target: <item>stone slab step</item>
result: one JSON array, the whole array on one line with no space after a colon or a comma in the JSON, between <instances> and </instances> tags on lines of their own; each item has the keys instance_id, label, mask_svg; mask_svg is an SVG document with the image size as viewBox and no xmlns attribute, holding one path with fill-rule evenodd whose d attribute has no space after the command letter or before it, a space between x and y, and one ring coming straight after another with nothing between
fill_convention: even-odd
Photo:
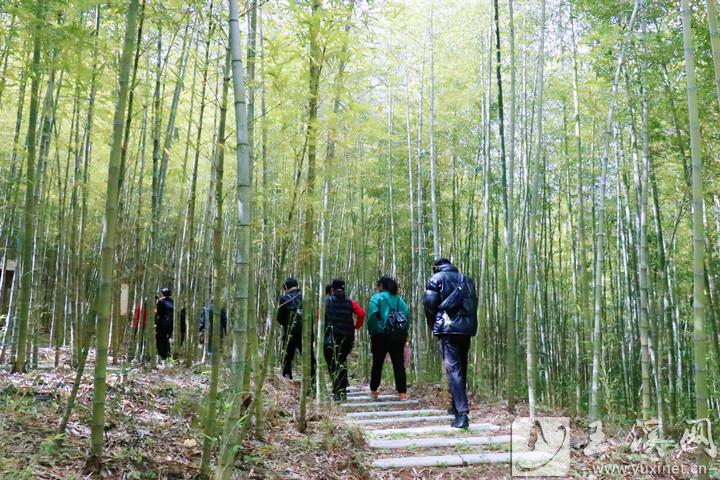
<instances>
[{"instance_id":1,"label":"stone slab step","mask_svg":"<svg viewBox=\"0 0 720 480\"><path fill-rule=\"evenodd\" d=\"M398 400L382 401L360 402L350 402L341 404L342 407L350 408L365 407L381 407L388 406L405 405L418 404L420 400L407 399L409 400Z\"/></svg>"},{"instance_id":2,"label":"stone slab step","mask_svg":"<svg viewBox=\"0 0 720 480\"><path fill-rule=\"evenodd\" d=\"M363 418L384 417L407 416L432 415L438 415L445 414L446 410L432 409L418 409L416 410L405 410L379 411L355 412L347 413L345 417L352 418Z\"/></svg>"},{"instance_id":3,"label":"stone slab step","mask_svg":"<svg viewBox=\"0 0 720 480\"><path fill-rule=\"evenodd\" d=\"M406 435L417 435L439 433L459 433L459 429L447 425L445 426L429 426L402 428L395 428L372 430L367 430L366 434L373 436ZM487 423L479 423L475 424L470 424L468 429L464 431L482 431L486 432L491 431L496 431L500 429L500 427L496 425Z\"/></svg>"},{"instance_id":4,"label":"stone slab step","mask_svg":"<svg viewBox=\"0 0 720 480\"><path fill-rule=\"evenodd\" d=\"M349 422L356 425L372 425L392 423L416 423L431 422L450 421L454 419L454 416L450 415L425 415L427 416L403 417L387 417L364 419L351 419Z\"/></svg>"},{"instance_id":5,"label":"stone slab step","mask_svg":"<svg viewBox=\"0 0 720 480\"><path fill-rule=\"evenodd\" d=\"M470 446L477 445L486 445L509 444L512 438L508 435L498 435L496 436L455 437L435 437L404 439L389 439L369 440L368 444L371 448L386 449L417 448L436 447Z\"/></svg>"},{"instance_id":6,"label":"stone slab step","mask_svg":"<svg viewBox=\"0 0 720 480\"><path fill-rule=\"evenodd\" d=\"M380 395L374 398L369 395L347 395L347 401L364 401L375 400L375 399L380 400L390 400L399 399L399 395L395 394L388 394L384 395Z\"/></svg>"},{"instance_id":7,"label":"stone slab step","mask_svg":"<svg viewBox=\"0 0 720 480\"><path fill-rule=\"evenodd\" d=\"M346 388L347 393L350 394L356 394L365 393L369 392L369 387L366 386L350 385ZM331 385L333 384L326 384L326 388L328 391L332 391L333 386Z\"/></svg>"},{"instance_id":8,"label":"stone slab step","mask_svg":"<svg viewBox=\"0 0 720 480\"><path fill-rule=\"evenodd\" d=\"M517 453L511 457L510 452L490 452L488 453L462 454L431 456L420 456L376 459L372 462L372 466L376 468L397 468L463 466L479 464L498 463L508 463L512 460L521 460L535 462L541 462L546 461L550 458L550 454L543 452L537 452Z\"/></svg>"}]
</instances>

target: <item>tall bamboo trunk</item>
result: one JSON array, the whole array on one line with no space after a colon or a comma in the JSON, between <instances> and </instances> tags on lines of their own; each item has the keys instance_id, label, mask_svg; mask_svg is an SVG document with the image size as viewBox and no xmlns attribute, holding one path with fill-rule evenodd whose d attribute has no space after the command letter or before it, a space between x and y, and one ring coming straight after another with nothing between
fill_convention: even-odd
<instances>
[{"instance_id":1,"label":"tall bamboo trunk","mask_svg":"<svg viewBox=\"0 0 720 480\"><path fill-rule=\"evenodd\" d=\"M250 147L248 138L248 122L246 92L244 86L243 58L240 43L239 23L235 25L240 19L234 19L231 6L230 13L230 45L232 58L233 88L235 101L237 158L236 199L237 208L236 231L233 259L234 266L232 278L235 282L233 308L234 306L231 366L234 373L232 383L236 396L241 396L243 387L246 383L244 363L247 357L248 337L249 288L250 242L250 227L252 215L251 196L250 197L251 178ZM234 30L237 26L237 37Z\"/></svg>"},{"instance_id":2,"label":"tall bamboo trunk","mask_svg":"<svg viewBox=\"0 0 720 480\"><path fill-rule=\"evenodd\" d=\"M248 154L251 172L249 177L254 178L252 173L255 163L255 66L257 35L257 0L251 0L247 2L248 32L247 69L247 106L248 128ZM255 309L248 308L248 312L252 311L253 315L249 316L248 335L245 365L243 391L249 391L251 370L257 371L261 361L258 346L258 325L260 318ZM250 284L249 298L256 299L261 290L258 286L259 276L255 274L254 279ZM259 307L261 303L257 302L255 307ZM257 207L253 203L253 208ZM262 271L261 267L258 272Z\"/></svg>"},{"instance_id":3,"label":"tall bamboo trunk","mask_svg":"<svg viewBox=\"0 0 720 480\"><path fill-rule=\"evenodd\" d=\"M233 256L236 283L234 290L233 334L237 337L246 331L248 318L248 294L250 251L250 234L252 216L251 203L251 186L247 120L247 115L242 55L240 42L239 9L237 0L228 0L229 10L229 44L230 48L235 120L235 140L237 167L236 179L237 223L238 230L235 242ZM236 368L233 372L234 395L223 431L223 440L214 477L218 480L228 480L232 473L243 428L245 422L240 421L244 402L243 393L237 390L243 383L244 368ZM245 336L240 336L237 340L239 344L238 358L245 359L247 346Z\"/></svg>"},{"instance_id":4,"label":"tall bamboo trunk","mask_svg":"<svg viewBox=\"0 0 720 480\"><path fill-rule=\"evenodd\" d=\"M196 135L188 196L186 222L187 235L186 244L186 256L185 260L186 268L185 289L187 293L192 292L193 254L197 240L195 231L196 227L196 214L198 171L201 153L202 135L204 128L204 124L206 105L206 97L212 40L216 25L212 15L209 20L207 36L205 40L205 48L201 78L200 108ZM191 297L186 295L187 303L186 318L193 318L194 314ZM206 329L204 334L208 335L209 329ZM209 342L203 343L205 349ZM222 307L215 304L218 308Z\"/></svg>"},{"instance_id":5,"label":"tall bamboo trunk","mask_svg":"<svg viewBox=\"0 0 720 480\"><path fill-rule=\"evenodd\" d=\"M319 90L322 55L319 42L321 0L312 0L309 30L309 80L308 117L306 133L307 156L308 160L307 180L305 192L306 206L304 217L301 257L301 270L303 278L303 289L307 288L313 274L314 254L314 210L313 206L316 176L317 120L319 101ZM302 355L303 374L300 398L300 410L298 420L298 430L303 433L307 427L306 413L307 401L311 386L311 348L306 348ZM303 321L302 343L307 346L311 345L312 331L312 321ZM312 298L309 294L304 298Z\"/></svg>"},{"instance_id":6,"label":"tall bamboo trunk","mask_svg":"<svg viewBox=\"0 0 720 480\"><path fill-rule=\"evenodd\" d=\"M433 256L436 258L440 256L439 223L437 202L436 171L436 162L435 139L434 125L435 121L435 84L434 61L434 2L431 0L430 13L430 29L429 33L430 39L430 106L429 133L430 181L430 195L432 222L433 244Z\"/></svg>"},{"instance_id":7,"label":"tall bamboo trunk","mask_svg":"<svg viewBox=\"0 0 720 480\"><path fill-rule=\"evenodd\" d=\"M648 148L644 133L647 125L646 113L646 105L643 101L642 110L643 135L642 158L638 159L637 148L632 149L635 163L636 187L639 195L638 216L638 269L640 296L640 327L641 361L642 405L642 416L645 421L650 417L650 398L651 394L650 379L649 327L648 263L647 258L647 216L648 190L647 186L648 174L647 164Z\"/></svg>"},{"instance_id":8,"label":"tall bamboo trunk","mask_svg":"<svg viewBox=\"0 0 720 480\"><path fill-rule=\"evenodd\" d=\"M408 222L410 230L411 245L410 246L411 268L408 278L408 285L412 285L418 277L417 275L418 265L418 259L416 255L417 235L417 231L415 221L414 187L412 130L411 132L409 89L409 75L407 71L405 74L405 121L407 148L408 190L408 205L409 209ZM416 381L419 377L420 361L419 351L420 332L422 328L421 312L413 308L411 312L415 315L411 324L411 333L413 349L413 371ZM410 305L414 306L419 304L418 295L418 288L409 287L410 299Z\"/></svg>"},{"instance_id":9,"label":"tall bamboo trunk","mask_svg":"<svg viewBox=\"0 0 720 480\"><path fill-rule=\"evenodd\" d=\"M511 144L513 149L511 157L506 157L505 144L504 111L503 95L499 11L499 0L493 0L496 63L495 68L497 84L500 148L503 189L503 230L505 261L505 276L506 288L505 293L506 309L505 322L506 344L505 372L506 376L506 393L508 404L508 411L514 412L517 383L516 374L516 363L515 288L515 261L514 234L513 230L514 218L514 139ZM512 105L514 109L514 92L510 92L513 98ZM514 119L512 125L513 129L512 133L514 137ZM514 80L514 61L512 69Z\"/></svg>"},{"instance_id":10,"label":"tall bamboo trunk","mask_svg":"<svg viewBox=\"0 0 720 480\"><path fill-rule=\"evenodd\" d=\"M184 86L184 79L188 60L189 50L189 46L192 40L192 36L188 34L191 26L192 21L189 18L184 33L181 53L178 63L178 71L167 123L162 154L162 159L161 168L163 172L161 178L165 178L168 166L170 153L175 137L175 126L180 99ZM186 291L176 288L175 293L177 304L179 308L174 309L173 324L173 344L174 350L173 355L176 359L179 355L181 340L181 321L187 322L188 318L187 298L190 296ZM181 309L185 307L186 315L184 321L181 317ZM180 276L178 275L176 279L176 285L180 286ZM160 190L164 191L164 180ZM185 330L187 335L188 329L186 323Z\"/></svg>"},{"instance_id":11,"label":"tall bamboo trunk","mask_svg":"<svg viewBox=\"0 0 720 480\"><path fill-rule=\"evenodd\" d=\"M604 252L605 254L605 205L607 170L607 165L612 135L618 85L628 39L632 33L641 0L636 0L634 6L618 56L610 94L610 103L603 140L603 147L601 159L600 188L597 199L597 227L595 235L595 263L593 271L593 301L594 307L592 340L593 348L593 356L589 413L592 420L599 419L599 395L600 363L600 331L603 311L602 307Z\"/></svg>"},{"instance_id":12,"label":"tall bamboo trunk","mask_svg":"<svg viewBox=\"0 0 720 480\"><path fill-rule=\"evenodd\" d=\"M113 123L112 139L108 169L108 176L104 222L104 232L101 251L99 289L97 299L97 337L93 403L91 429L89 466L99 469L103 447L105 419L105 399L106 385L105 381L109 330L109 320L111 301L110 297L114 270L114 257L116 246L117 207L120 169L120 160L123 125L126 110L132 54L135 44L135 37L138 8L138 0L130 0L127 12L127 21L123 47L119 63L118 86L118 94Z\"/></svg>"},{"instance_id":13,"label":"tall bamboo trunk","mask_svg":"<svg viewBox=\"0 0 720 480\"><path fill-rule=\"evenodd\" d=\"M576 180L578 221L577 230L577 243L578 255L577 268L579 299L578 309L581 321L581 328L577 333L582 340L579 345L581 349L579 353L583 363L587 360L587 356L591 349L590 345L591 317L589 297L589 286L588 269L589 263L587 258L584 196L584 184L583 155L581 133L581 123L579 103L578 58L575 30L575 19L573 14L571 22L573 60L573 98L574 130L576 154ZM578 389L584 377L578 377L577 382ZM579 373L586 375L587 370L583 367ZM576 397L581 397L579 389Z\"/></svg>"},{"instance_id":14,"label":"tall bamboo trunk","mask_svg":"<svg viewBox=\"0 0 720 480\"><path fill-rule=\"evenodd\" d=\"M531 421L535 418L536 390L535 352L536 316L537 277L536 272L536 221L537 209L538 185L543 154L543 136L544 76L545 25L546 13L546 1L542 0L539 63L538 73L537 128L537 145L535 151L535 159L529 161L528 170L528 180L529 184L528 201L527 227L526 231L527 265L526 328L526 350L529 414Z\"/></svg>"},{"instance_id":15,"label":"tall bamboo trunk","mask_svg":"<svg viewBox=\"0 0 720 480\"><path fill-rule=\"evenodd\" d=\"M31 80L30 103L28 122L28 130L26 144L27 152L25 188L25 206L23 216L23 231L20 242L20 250L22 254L19 307L19 314L17 320L17 328L15 355L12 371L16 372L25 371L25 363L28 323L30 304L30 295L32 287L32 267L33 239L35 235L35 181L36 139L39 99L39 91L41 71L40 63L41 59L41 38L44 10L44 0L37 0L33 36L33 57L30 76Z\"/></svg>"},{"instance_id":16,"label":"tall bamboo trunk","mask_svg":"<svg viewBox=\"0 0 720 480\"><path fill-rule=\"evenodd\" d=\"M694 330L693 336L694 360L695 418L700 419L708 419L707 366L707 342L705 330L705 281L704 274L705 252L705 229L703 221L704 215L702 153L702 147L700 134L695 65L695 59L691 21L691 12L689 0L680 0L683 29L683 43L686 75L692 170L693 262L693 294ZM708 456L703 448L697 448L698 479L708 479ZM700 424L702 434L708 436L707 425Z\"/></svg>"},{"instance_id":17,"label":"tall bamboo trunk","mask_svg":"<svg viewBox=\"0 0 720 480\"><path fill-rule=\"evenodd\" d=\"M162 34L161 25L158 25L155 77L152 107L153 116L152 137L152 194L150 228L150 263L153 267L150 280L156 298L160 287L157 283L161 281L161 259L160 244L161 210L162 199L161 194L161 147L160 143L162 119L161 85L162 73ZM150 367L154 368L157 364L156 319L151 317L146 323L145 334L145 359L150 362ZM124 167L121 163L121 173Z\"/></svg>"},{"instance_id":18,"label":"tall bamboo trunk","mask_svg":"<svg viewBox=\"0 0 720 480\"><path fill-rule=\"evenodd\" d=\"M212 302L214 306L212 322L206 317L206 331L212 328L212 343L213 347L210 383L208 394L208 406L200 469L201 475L204 479L208 476L212 446L216 437L217 395L220 365L223 355L221 319L223 306L225 305L225 262L222 249L223 239L223 188L225 137L225 133L230 75L230 52L228 48L222 94L215 156L213 166L215 173L215 189L214 193L215 207L215 216L213 222L213 257Z\"/></svg>"},{"instance_id":19,"label":"tall bamboo trunk","mask_svg":"<svg viewBox=\"0 0 720 480\"><path fill-rule=\"evenodd\" d=\"M706 0L706 7L708 24L710 36L716 88L719 105L720 103L720 34L718 30L718 14L716 0Z\"/></svg>"}]
</instances>

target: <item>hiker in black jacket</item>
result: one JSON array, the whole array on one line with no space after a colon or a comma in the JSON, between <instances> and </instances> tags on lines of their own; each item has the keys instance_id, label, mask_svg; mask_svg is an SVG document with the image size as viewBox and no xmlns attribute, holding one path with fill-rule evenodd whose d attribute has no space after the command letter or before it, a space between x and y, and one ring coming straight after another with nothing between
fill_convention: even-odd
<instances>
[{"instance_id":1,"label":"hiker in black jacket","mask_svg":"<svg viewBox=\"0 0 720 480\"><path fill-rule=\"evenodd\" d=\"M297 280L292 277L288 277L283 284L283 289L284 293L280 299L277 314L277 320L283 327L283 344L285 347L285 353L283 361L283 376L292 380L292 364L296 350L302 355L302 304L303 298ZM313 341L311 340L311 373L314 379L316 364L314 353L312 346ZM314 339L313 334L310 339Z\"/></svg>"},{"instance_id":2,"label":"hiker in black jacket","mask_svg":"<svg viewBox=\"0 0 720 480\"><path fill-rule=\"evenodd\" d=\"M451 425L457 428L468 428L469 422L468 418L469 408L466 390L468 355L471 337L477 334L477 297L474 284L470 278L466 277L446 258L438 258L433 265L433 274L427 283L423 302L428 326L433 329L433 333L438 339L452 397L452 405L447 411L455 417Z\"/></svg>"},{"instance_id":3,"label":"hiker in black jacket","mask_svg":"<svg viewBox=\"0 0 720 480\"><path fill-rule=\"evenodd\" d=\"M206 339L205 336L207 332L207 353L212 355L213 349L212 342L213 338L214 316L214 303L212 298L210 298L205 306L201 310L199 318L199 340L201 344L204 344ZM221 343L227 332L227 311L224 306L220 311L220 324L221 328L220 333Z\"/></svg>"},{"instance_id":4,"label":"hiker in black jacket","mask_svg":"<svg viewBox=\"0 0 720 480\"><path fill-rule=\"evenodd\" d=\"M331 295L326 298L324 339L323 343L325 359L327 363L333 386L333 400L338 401L347 399L348 375L346 361L353 347L355 330L360 328L366 312L358 305L345 295L345 281L341 279L334 279L331 284ZM354 320L353 315L357 315L358 321Z\"/></svg>"},{"instance_id":5,"label":"hiker in black jacket","mask_svg":"<svg viewBox=\"0 0 720 480\"><path fill-rule=\"evenodd\" d=\"M170 356L170 341L173 331L173 325L174 303L171 297L171 292L169 288L163 288L160 293L160 297L157 297L155 323L156 321L156 343L157 351L162 360L167 363L171 363Z\"/></svg>"}]
</instances>

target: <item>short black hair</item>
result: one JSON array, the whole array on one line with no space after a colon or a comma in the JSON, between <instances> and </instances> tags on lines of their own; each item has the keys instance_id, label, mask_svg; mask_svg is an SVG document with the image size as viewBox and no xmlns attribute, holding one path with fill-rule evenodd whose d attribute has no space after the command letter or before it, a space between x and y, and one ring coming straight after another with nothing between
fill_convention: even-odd
<instances>
[{"instance_id":1,"label":"short black hair","mask_svg":"<svg viewBox=\"0 0 720 480\"><path fill-rule=\"evenodd\" d=\"M377 285L382 288L382 290L388 291L391 295L397 295L398 291L398 286L396 281L392 276L384 275L378 280Z\"/></svg>"},{"instance_id":2,"label":"short black hair","mask_svg":"<svg viewBox=\"0 0 720 480\"><path fill-rule=\"evenodd\" d=\"M325 289L325 293L326 295L330 295L332 291L332 285L330 284L326 284Z\"/></svg>"},{"instance_id":3,"label":"short black hair","mask_svg":"<svg viewBox=\"0 0 720 480\"><path fill-rule=\"evenodd\" d=\"M331 284L331 289L334 290L344 290L345 288L345 283L344 279L340 278L336 278L335 280L334 278Z\"/></svg>"},{"instance_id":4,"label":"short black hair","mask_svg":"<svg viewBox=\"0 0 720 480\"><path fill-rule=\"evenodd\" d=\"M289 277L284 281L283 286L283 288L288 289L298 287L298 281L293 277Z\"/></svg>"},{"instance_id":5,"label":"short black hair","mask_svg":"<svg viewBox=\"0 0 720 480\"><path fill-rule=\"evenodd\" d=\"M450 264L451 262L450 260L444 257L439 257L434 261L433 266L439 266L445 264Z\"/></svg>"},{"instance_id":6,"label":"short black hair","mask_svg":"<svg viewBox=\"0 0 720 480\"><path fill-rule=\"evenodd\" d=\"M169 288L165 287L163 288L162 288L161 292L163 295L163 296L167 297L171 296L171 291Z\"/></svg>"}]
</instances>

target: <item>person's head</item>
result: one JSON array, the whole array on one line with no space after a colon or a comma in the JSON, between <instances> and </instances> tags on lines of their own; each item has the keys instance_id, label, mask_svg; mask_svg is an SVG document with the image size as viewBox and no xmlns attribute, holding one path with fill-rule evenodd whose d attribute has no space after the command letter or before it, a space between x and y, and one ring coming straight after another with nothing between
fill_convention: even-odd
<instances>
[{"instance_id":1,"label":"person's head","mask_svg":"<svg viewBox=\"0 0 720 480\"><path fill-rule=\"evenodd\" d=\"M396 280L390 276L384 275L377 281L377 286L380 291L386 291L393 295L397 295L398 291L398 286Z\"/></svg>"},{"instance_id":2,"label":"person's head","mask_svg":"<svg viewBox=\"0 0 720 480\"><path fill-rule=\"evenodd\" d=\"M330 284L326 284L325 289L325 294L326 296L331 294L332 292L332 285Z\"/></svg>"},{"instance_id":3,"label":"person's head","mask_svg":"<svg viewBox=\"0 0 720 480\"><path fill-rule=\"evenodd\" d=\"M451 264L450 260L444 257L438 257L433 263L432 271L435 273L441 270L442 265Z\"/></svg>"},{"instance_id":4,"label":"person's head","mask_svg":"<svg viewBox=\"0 0 720 480\"><path fill-rule=\"evenodd\" d=\"M331 290L331 293L335 293L337 291L344 291L345 289L345 283L344 279L340 278L335 278L332 282L330 286Z\"/></svg>"},{"instance_id":5,"label":"person's head","mask_svg":"<svg viewBox=\"0 0 720 480\"><path fill-rule=\"evenodd\" d=\"M161 290L162 297L170 297L171 295L171 291L169 288L165 287Z\"/></svg>"},{"instance_id":6,"label":"person's head","mask_svg":"<svg viewBox=\"0 0 720 480\"><path fill-rule=\"evenodd\" d=\"M297 280L293 277L289 277L284 281L283 285L283 289L287 291L294 288L298 288L299 285Z\"/></svg>"}]
</instances>

